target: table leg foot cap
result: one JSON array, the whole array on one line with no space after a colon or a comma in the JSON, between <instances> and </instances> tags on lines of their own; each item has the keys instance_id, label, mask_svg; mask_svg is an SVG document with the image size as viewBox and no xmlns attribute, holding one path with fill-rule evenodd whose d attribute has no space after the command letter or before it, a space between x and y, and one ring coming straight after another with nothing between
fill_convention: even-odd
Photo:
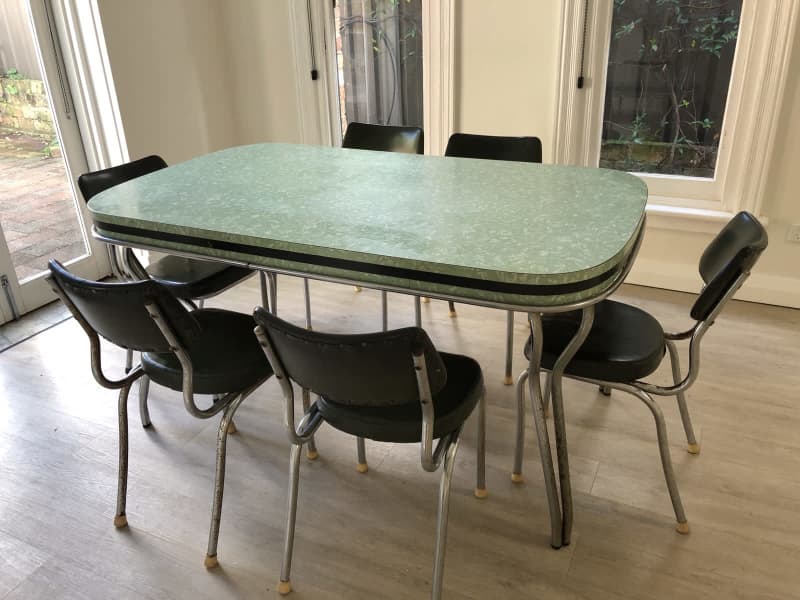
<instances>
[{"instance_id":1,"label":"table leg foot cap","mask_svg":"<svg viewBox=\"0 0 800 600\"><path fill-rule=\"evenodd\" d=\"M216 555L210 556L212 555L206 555L204 562L204 567L207 569L212 569L218 566L218 560Z\"/></svg>"},{"instance_id":2,"label":"table leg foot cap","mask_svg":"<svg viewBox=\"0 0 800 600\"><path fill-rule=\"evenodd\" d=\"M368 472L368 464L366 463L358 463L356 469L359 473L364 473Z\"/></svg>"},{"instance_id":3,"label":"table leg foot cap","mask_svg":"<svg viewBox=\"0 0 800 600\"><path fill-rule=\"evenodd\" d=\"M475 488L474 495L477 499L484 499L488 497L489 493L488 494L488 489L484 487L485 488Z\"/></svg>"},{"instance_id":4,"label":"table leg foot cap","mask_svg":"<svg viewBox=\"0 0 800 600\"><path fill-rule=\"evenodd\" d=\"M127 527L128 524L126 514L116 515L114 518L114 527L118 529L122 528Z\"/></svg>"},{"instance_id":5,"label":"table leg foot cap","mask_svg":"<svg viewBox=\"0 0 800 600\"><path fill-rule=\"evenodd\" d=\"M449 314L450 318L456 318L457 316L457 312L455 311L449 311Z\"/></svg>"},{"instance_id":6,"label":"table leg foot cap","mask_svg":"<svg viewBox=\"0 0 800 600\"><path fill-rule=\"evenodd\" d=\"M692 443L688 444L687 449L688 453L696 455L700 453L700 445L696 443L692 444L690 444Z\"/></svg>"},{"instance_id":7,"label":"table leg foot cap","mask_svg":"<svg viewBox=\"0 0 800 600\"><path fill-rule=\"evenodd\" d=\"M308 460L313 461L317 459L319 455L318 451L316 450L307 450L306 455Z\"/></svg>"},{"instance_id":8,"label":"table leg foot cap","mask_svg":"<svg viewBox=\"0 0 800 600\"><path fill-rule=\"evenodd\" d=\"M360 292L362 291L362 287L360 286L354 286L355 293L356 292ZM288 581L287 584L288 586Z\"/></svg>"},{"instance_id":9,"label":"table leg foot cap","mask_svg":"<svg viewBox=\"0 0 800 600\"><path fill-rule=\"evenodd\" d=\"M426 297L422 296L424 297L421 297L421 302L426 304L430 302L430 298Z\"/></svg>"},{"instance_id":10,"label":"table leg foot cap","mask_svg":"<svg viewBox=\"0 0 800 600\"><path fill-rule=\"evenodd\" d=\"M504 376L503 380L503 384L509 386L509 385L513 385L513 378L510 376Z\"/></svg>"},{"instance_id":11,"label":"table leg foot cap","mask_svg":"<svg viewBox=\"0 0 800 600\"><path fill-rule=\"evenodd\" d=\"M678 522L677 526L676 527L677 532L683 535L689 534L690 530L688 522Z\"/></svg>"},{"instance_id":12,"label":"table leg foot cap","mask_svg":"<svg viewBox=\"0 0 800 600\"><path fill-rule=\"evenodd\" d=\"M289 594L292 590L291 581L280 581L278 585L277 590L280 595L285 595Z\"/></svg>"},{"instance_id":13,"label":"table leg foot cap","mask_svg":"<svg viewBox=\"0 0 800 600\"><path fill-rule=\"evenodd\" d=\"M511 481L514 483L522 483L524 482L524 478L522 474L523 473L512 473L511 476Z\"/></svg>"}]
</instances>

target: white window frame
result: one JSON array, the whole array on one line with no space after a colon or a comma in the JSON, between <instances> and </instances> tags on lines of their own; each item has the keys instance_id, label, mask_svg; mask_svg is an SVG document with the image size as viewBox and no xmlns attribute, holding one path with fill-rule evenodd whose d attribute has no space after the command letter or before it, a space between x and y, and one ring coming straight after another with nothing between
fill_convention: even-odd
<instances>
[{"instance_id":1,"label":"white window frame","mask_svg":"<svg viewBox=\"0 0 800 600\"><path fill-rule=\"evenodd\" d=\"M339 123L338 69L334 54L326 49L335 45L332 2L307 2L292 1L290 5L290 25L292 32L293 53L300 124L300 136L303 143L337 146L341 144L341 133ZM423 115L425 136L425 154L442 155L454 127L454 8L455 0L422 0L423 70ZM312 66L317 68L318 80L312 80L310 75ZM312 43L315 64L312 65Z\"/></svg>"},{"instance_id":2,"label":"white window frame","mask_svg":"<svg viewBox=\"0 0 800 600\"><path fill-rule=\"evenodd\" d=\"M650 222L657 226L684 230L714 231L734 213L744 209L761 216L769 167L780 114L800 2L796 0L771 0L767 2L744 0L715 177L711 180L674 176L637 174L649 185L648 214L655 217ZM584 0L564 0L562 7L562 44L556 120L554 126L555 162L597 167L600 151L607 66L614 0L590 0L586 26L584 84L583 90L577 88L584 21ZM759 85L744 85L755 80Z\"/></svg>"}]
</instances>

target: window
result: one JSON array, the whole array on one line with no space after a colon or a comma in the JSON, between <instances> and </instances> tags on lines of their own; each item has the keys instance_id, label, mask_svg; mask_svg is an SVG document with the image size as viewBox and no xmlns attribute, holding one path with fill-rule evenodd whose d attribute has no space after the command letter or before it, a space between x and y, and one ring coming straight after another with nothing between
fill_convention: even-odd
<instances>
[{"instance_id":1,"label":"window","mask_svg":"<svg viewBox=\"0 0 800 600\"><path fill-rule=\"evenodd\" d=\"M783 90L789 52L799 3L787 0L756 3L752 0L569 0L564 2L561 82L555 134L557 162L622 169L632 172L646 180L650 193L650 213L701 217L717 221L742 208L758 213ZM577 87L582 62L585 86Z\"/></svg>"}]
</instances>

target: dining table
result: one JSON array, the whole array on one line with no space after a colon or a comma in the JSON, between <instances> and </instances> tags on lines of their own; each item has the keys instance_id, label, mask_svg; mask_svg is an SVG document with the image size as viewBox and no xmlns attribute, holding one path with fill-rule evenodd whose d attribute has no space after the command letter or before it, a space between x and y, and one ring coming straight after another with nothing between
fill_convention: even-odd
<instances>
[{"instance_id":1,"label":"dining table","mask_svg":"<svg viewBox=\"0 0 800 600\"><path fill-rule=\"evenodd\" d=\"M627 173L607 169L408 154L283 143L263 143L224 149L159 170L103 191L89 201L94 236L106 243L246 266L254 269L526 313L533 340L528 366L528 387L542 465L551 526L550 543L555 549L570 543L573 514L561 380L564 368L591 330L595 305L621 285L636 255L644 231L647 188L641 179ZM581 326L552 369L551 388L558 478L545 419L540 378L543 333L542 316L548 313L582 310ZM524 422L517 424L518 435L524 434Z\"/></svg>"}]
</instances>

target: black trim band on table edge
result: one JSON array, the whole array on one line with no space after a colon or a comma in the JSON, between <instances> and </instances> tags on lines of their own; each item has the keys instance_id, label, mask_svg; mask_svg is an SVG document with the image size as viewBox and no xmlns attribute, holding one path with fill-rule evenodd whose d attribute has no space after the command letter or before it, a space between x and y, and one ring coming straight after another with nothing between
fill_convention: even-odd
<instances>
[{"instance_id":1,"label":"black trim band on table edge","mask_svg":"<svg viewBox=\"0 0 800 600\"><path fill-rule=\"evenodd\" d=\"M529 284L502 282L389 266L283 250L259 247L233 242L206 239L186 235L154 231L127 226L95 221L95 225L99 230L188 245L248 255L254 255L299 263L404 279L485 291L533 296L569 294L586 290L596 286L609 279L617 271L616 267L584 281L559 284Z\"/></svg>"}]
</instances>

